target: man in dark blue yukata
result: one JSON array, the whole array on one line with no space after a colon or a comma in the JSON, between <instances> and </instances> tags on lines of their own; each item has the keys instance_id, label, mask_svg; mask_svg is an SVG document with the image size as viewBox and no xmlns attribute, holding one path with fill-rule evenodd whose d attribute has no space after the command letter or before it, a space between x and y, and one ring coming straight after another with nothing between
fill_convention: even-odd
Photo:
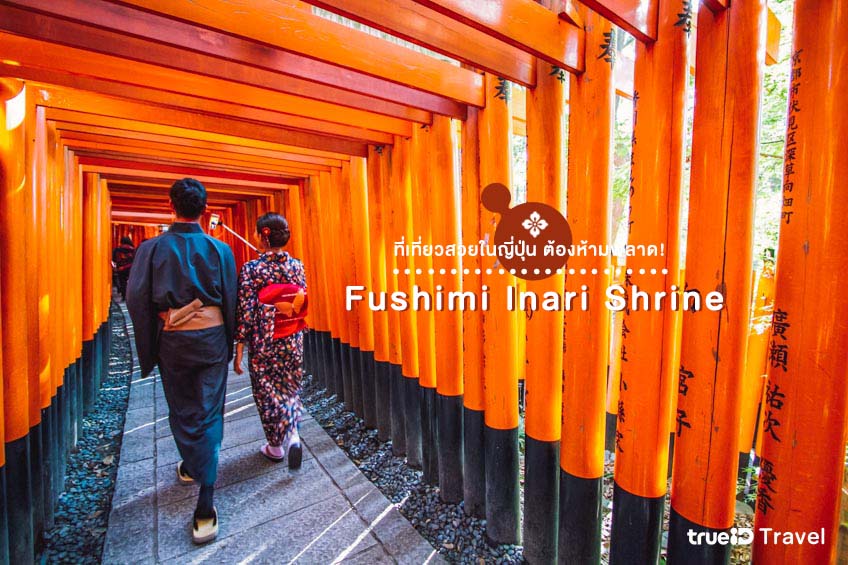
<instances>
[{"instance_id":1,"label":"man in dark blue yukata","mask_svg":"<svg viewBox=\"0 0 848 565\"><path fill-rule=\"evenodd\" d=\"M212 500L223 431L223 419L228 363L233 357L233 351L237 286L234 257L228 245L205 234L198 221L206 209L207 197L205 187L197 180L186 178L175 182L170 189L170 204L176 218L166 233L141 244L137 251L127 286L127 305L134 326L137 349L142 375L146 376L158 365L169 410L169 423L182 459L177 465L178 480L184 484L199 483L200 490L192 525L193 542L202 544L215 538L218 531L218 516Z\"/></svg>"}]
</instances>

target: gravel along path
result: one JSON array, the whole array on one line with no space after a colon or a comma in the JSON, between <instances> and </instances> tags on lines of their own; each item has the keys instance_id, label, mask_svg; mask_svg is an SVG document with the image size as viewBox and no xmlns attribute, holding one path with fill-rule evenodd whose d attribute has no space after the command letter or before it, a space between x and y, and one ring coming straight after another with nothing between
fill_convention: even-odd
<instances>
[{"instance_id":1,"label":"gravel along path","mask_svg":"<svg viewBox=\"0 0 848 565\"><path fill-rule=\"evenodd\" d=\"M350 412L346 412L335 396L325 397L326 391L313 382L310 375L304 381L302 400L306 408L343 450L364 475L375 484L382 493L398 506L399 510L447 561L458 563L490 563L507 564L523 562L521 546L510 545L489 546L485 539L485 521L466 516L462 504L447 504L441 501L438 488L424 484L421 472L408 467L404 458L392 456L391 442L381 443L377 438L376 430L366 430L363 421Z\"/></svg>"},{"instance_id":2,"label":"gravel along path","mask_svg":"<svg viewBox=\"0 0 848 565\"><path fill-rule=\"evenodd\" d=\"M53 528L45 533L44 549L39 558L39 563L100 564L117 472L132 369L131 350L121 309L113 303L111 307L112 323L112 343L108 375L103 379L98 399L93 409L84 419L82 435L68 461L65 490L60 496Z\"/></svg>"}]
</instances>

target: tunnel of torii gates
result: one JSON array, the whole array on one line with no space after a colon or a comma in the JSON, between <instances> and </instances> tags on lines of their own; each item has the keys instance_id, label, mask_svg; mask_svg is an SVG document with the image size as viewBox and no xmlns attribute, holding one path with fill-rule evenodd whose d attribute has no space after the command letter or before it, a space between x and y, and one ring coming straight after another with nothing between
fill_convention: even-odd
<instances>
[{"instance_id":1,"label":"tunnel of torii gates","mask_svg":"<svg viewBox=\"0 0 848 565\"><path fill-rule=\"evenodd\" d=\"M459 65L347 25L297 0L123 0L14 0L0 2L0 187L0 276L2 380L0 474L0 562L31 563L63 486L64 466L108 366L112 247L123 234L140 243L170 221L166 191L175 178L194 176L209 188L209 211L238 234L249 235L259 214L272 210L284 213L293 228L289 251L306 262L311 307L306 363L319 382L354 411L451 502L464 501L466 512L486 519L491 542L522 543L528 562L592 563L600 560L604 446L616 454L610 560L614 563L656 563L660 552L664 498L671 480L669 562L727 562L730 545L691 545L686 533L729 530L733 523L738 469L754 446L761 467L754 525L783 532L824 532L824 543L785 545L754 540L753 559L759 563L833 563L845 444L848 302L845 297L848 205L848 120L838 97L848 91L848 8L841 0L796 0L781 219L776 273L752 277L752 228L764 64L775 61L781 26L763 0L668 0L599 0L543 2L528 0L317 0L311 4L460 61ZM564 209L576 242L610 245L611 144L615 95L633 99L629 244L666 246L663 256L612 257L574 254L567 265L578 273L521 283L540 292L622 280L651 292L676 286L721 291L726 305L720 312L633 310L612 316L598 292L584 310L525 313L494 307L487 311L373 311L360 301L348 312L343 305L348 284L379 291L491 288L493 304L516 280L479 257L396 256L394 241L472 244L490 237L498 217L480 206L480 189L495 181L512 186L512 134L527 137L527 199ZM681 218L687 90L693 72L695 92L688 218ZM523 521L520 508L519 382L524 381L526 438ZM636 37L634 58L616 57L614 27ZM220 226L212 234L231 244L240 265L254 253ZM689 222L685 275L678 241L683 222Z\"/></svg>"}]
</instances>

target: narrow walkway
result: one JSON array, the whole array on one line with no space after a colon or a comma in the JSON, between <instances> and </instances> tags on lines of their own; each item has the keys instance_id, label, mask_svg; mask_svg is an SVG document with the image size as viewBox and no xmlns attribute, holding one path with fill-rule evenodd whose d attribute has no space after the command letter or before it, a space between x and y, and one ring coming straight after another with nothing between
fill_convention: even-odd
<instances>
[{"instance_id":1,"label":"narrow walkway","mask_svg":"<svg viewBox=\"0 0 848 565\"><path fill-rule=\"evenodd\" d=\"M289 471L286 465L268 462L258 451L265 438L254 406L248 376L230 372L226 402L225 427L216 492L216 504L222 523L217 541L200 547L191 544L189 524L198 487L178 485L174 468L179 456L168 426L166 403L157 371L144 380L138 375L135 363L117 479L102 563L337 563L420 563L441 561L432 547L358 469L308 413L299 430L305 446L303 467L298 471ZM131 342L133 329L128 327Z\"/></svg>"}]
</instances>

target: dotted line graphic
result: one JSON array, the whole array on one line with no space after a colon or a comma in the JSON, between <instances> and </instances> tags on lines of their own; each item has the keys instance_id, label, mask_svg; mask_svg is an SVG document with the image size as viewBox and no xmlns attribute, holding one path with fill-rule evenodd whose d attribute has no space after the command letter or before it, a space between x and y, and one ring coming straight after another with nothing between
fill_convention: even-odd
<instances>
[{"instance_id":1,"label":"dotted line graphic","mask_svg":"<svg viewBox=\"0 0 848 565\"><path fill-rule=\"evenodd\" d=\"M561 268L556 270L556 274L562 274L566 271L568 275L598 275L598 269L587 270L586 268L576 269L572 268L566 269ZM667 275L669 271L665 268L660 270L653 268L648 270L643 268L637 270L639 275L644 275L649 274L654 275L658 274ZM626 271L627 276L634 274L635 270L630 268L625 269L619 268L612 269L606 268L603 273L609 276L614 269L616 276L620 276L621 273ZM407 268L402 270L397 268L392 271L396 276L401 274L408 275L412 274L412 270ZM505 269L485 269L485 275L492 275L496 270L499 275L507 274ZM528 275L528 269L510 269L509 273L513 275L521 274ZM476 275L482 275L484 270L478 268L473 270ZM444 269L439 269L437 274L444 275L448 274L448 270ZM544 269L544 275L552 275L555 273L550 269ZM542 270L538 269L532 269L533 274L538 275L542 274ZM462 274L468 275L471 274L471 270L466 268L462 270ZM423 275L423 269L415 269L415 275ZM450 270L450 274L454 275L458 274L458 270L454 268ZM436 274L436 269L429 269L428 272L431 276Z\"/></svg>"}]
</instances>

